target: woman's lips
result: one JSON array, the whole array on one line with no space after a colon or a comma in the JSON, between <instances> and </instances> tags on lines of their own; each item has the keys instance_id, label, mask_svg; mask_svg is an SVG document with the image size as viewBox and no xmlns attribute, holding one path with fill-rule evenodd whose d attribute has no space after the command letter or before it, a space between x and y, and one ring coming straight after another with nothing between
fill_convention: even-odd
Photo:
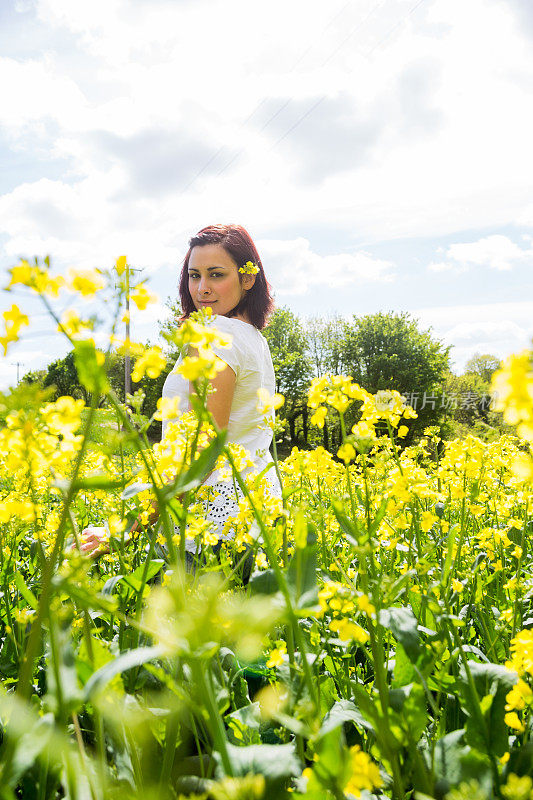
<instances>
[{"instance_id":1,"label":"woman's lips","mask_svg":"<svg viewBox=\"0 0 533 800\"><path fill-rule=\"evenodd\" d=\"M207 300L203 301L201 300L199 301L198 301L200 305L211 305L215 303L216 301L211 300Z\"/></svg>"}]
</instances>

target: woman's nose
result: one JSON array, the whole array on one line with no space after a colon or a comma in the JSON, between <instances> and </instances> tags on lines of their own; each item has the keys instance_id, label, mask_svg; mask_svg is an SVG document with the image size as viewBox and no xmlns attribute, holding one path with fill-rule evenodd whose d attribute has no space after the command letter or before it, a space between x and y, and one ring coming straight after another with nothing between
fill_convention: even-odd
<instances>
[{"instance_id":1,"label":"woman's nose","mask_svg":"<svg viewBox=\"0 0 533 800\"><path fill-rule=\"evenodd\" d=\"M200 279L199 290L200 294L207 294L209 291L208 279L206 278L202 278Z\"/></svg>"}]
</instances>

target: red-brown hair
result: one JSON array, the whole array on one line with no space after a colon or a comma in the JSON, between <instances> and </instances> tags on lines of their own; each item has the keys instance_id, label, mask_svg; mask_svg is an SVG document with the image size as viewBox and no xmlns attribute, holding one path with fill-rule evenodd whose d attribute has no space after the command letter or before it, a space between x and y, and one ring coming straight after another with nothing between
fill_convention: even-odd
<instances>
[{"instance_id":1,"label":"red-brown hair","mask_svg":"<svg viewBox=\"0 0 533 800\"><path fill-rule=\"evenodd\" d=\"M182 319L186 319L196 309L189 290L188 264L193 247L214 244L220 244L235 262L238 268L251 261L259 267L259 271L255 276L255 282L242 299L226 316L230 317L245 313L253 325L260 330L266 326L268 319L274 308L274 303L271 294L271 288L266 279L260 257L253 241L248 232L240 225L230 224L226 225L211 225L202 229L189 240L189 249L184 260L179 283L179 292L183 316ZM242 283L243 274L239 272L239 278Z\"/></svg>"}]
</instances>

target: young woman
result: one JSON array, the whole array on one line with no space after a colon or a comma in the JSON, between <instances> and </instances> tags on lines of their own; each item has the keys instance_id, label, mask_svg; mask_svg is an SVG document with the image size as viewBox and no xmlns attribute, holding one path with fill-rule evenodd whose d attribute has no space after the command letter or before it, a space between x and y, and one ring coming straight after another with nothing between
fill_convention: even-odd
<instances>
[{"instance_id":1,"label":"young woman","mask_svg":"<svg viewBox=\"0 0 533 800\"><path fill-rule=\"evenodd\" d=\"M261 472L272 460L269 451L273 431L264 424L264 419L257 408L258 400L257 390L263 388L273 395L275 390L274 370L268 343L261 333L273 309L273 301L258 252L248 232L239 225L215 225L204 228L191 238L181 273L179 291L184 320L194 311L209 306L214 314L213 323L217 329L232 336L231 348L212 348L227 367L210 382L215 391L208 395L207 406L219 428L228 428L227 441L242 444L250 454L254 471ZM213 471L204 482L204 486L213 487L212 498L204 505L205 513L220 541L224 538L224 523L228 518L237 514L240 491L235 489L233 481L221 482ZM168 375L163 388L163 397L180 397L180 408L187 409L192 385L174 370ZM88 528L83 531L82 551L92 553L101 548L103 528ZM272 493L280 495L281 489L274 469L270 468L265 475ZM187 551L196 552L195 542L187 541ZM249 262L258 270L252 274L244 270ZM163 422L163 437L166 426Z\"/></svg>"}]
</instances>

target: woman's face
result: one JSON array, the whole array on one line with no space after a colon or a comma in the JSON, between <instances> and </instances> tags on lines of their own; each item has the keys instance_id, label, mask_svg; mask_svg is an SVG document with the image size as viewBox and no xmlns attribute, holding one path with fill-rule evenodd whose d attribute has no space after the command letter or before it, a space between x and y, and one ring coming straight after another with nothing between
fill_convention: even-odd
<instances>
[{"instance_id":1,"label":"woman's face","mask_svg":"<svg viewBox=\"0 0 533 800\"><path fill-rule=\"evenodd\" d=\"M215 314L224 316L236 306L250 287L250 276L244 275L241 283L237 264L222 246L217 243L194 247L191 252L188 267L188 286L196 310L210 306Z\"/></svg>"}]
</instances>

